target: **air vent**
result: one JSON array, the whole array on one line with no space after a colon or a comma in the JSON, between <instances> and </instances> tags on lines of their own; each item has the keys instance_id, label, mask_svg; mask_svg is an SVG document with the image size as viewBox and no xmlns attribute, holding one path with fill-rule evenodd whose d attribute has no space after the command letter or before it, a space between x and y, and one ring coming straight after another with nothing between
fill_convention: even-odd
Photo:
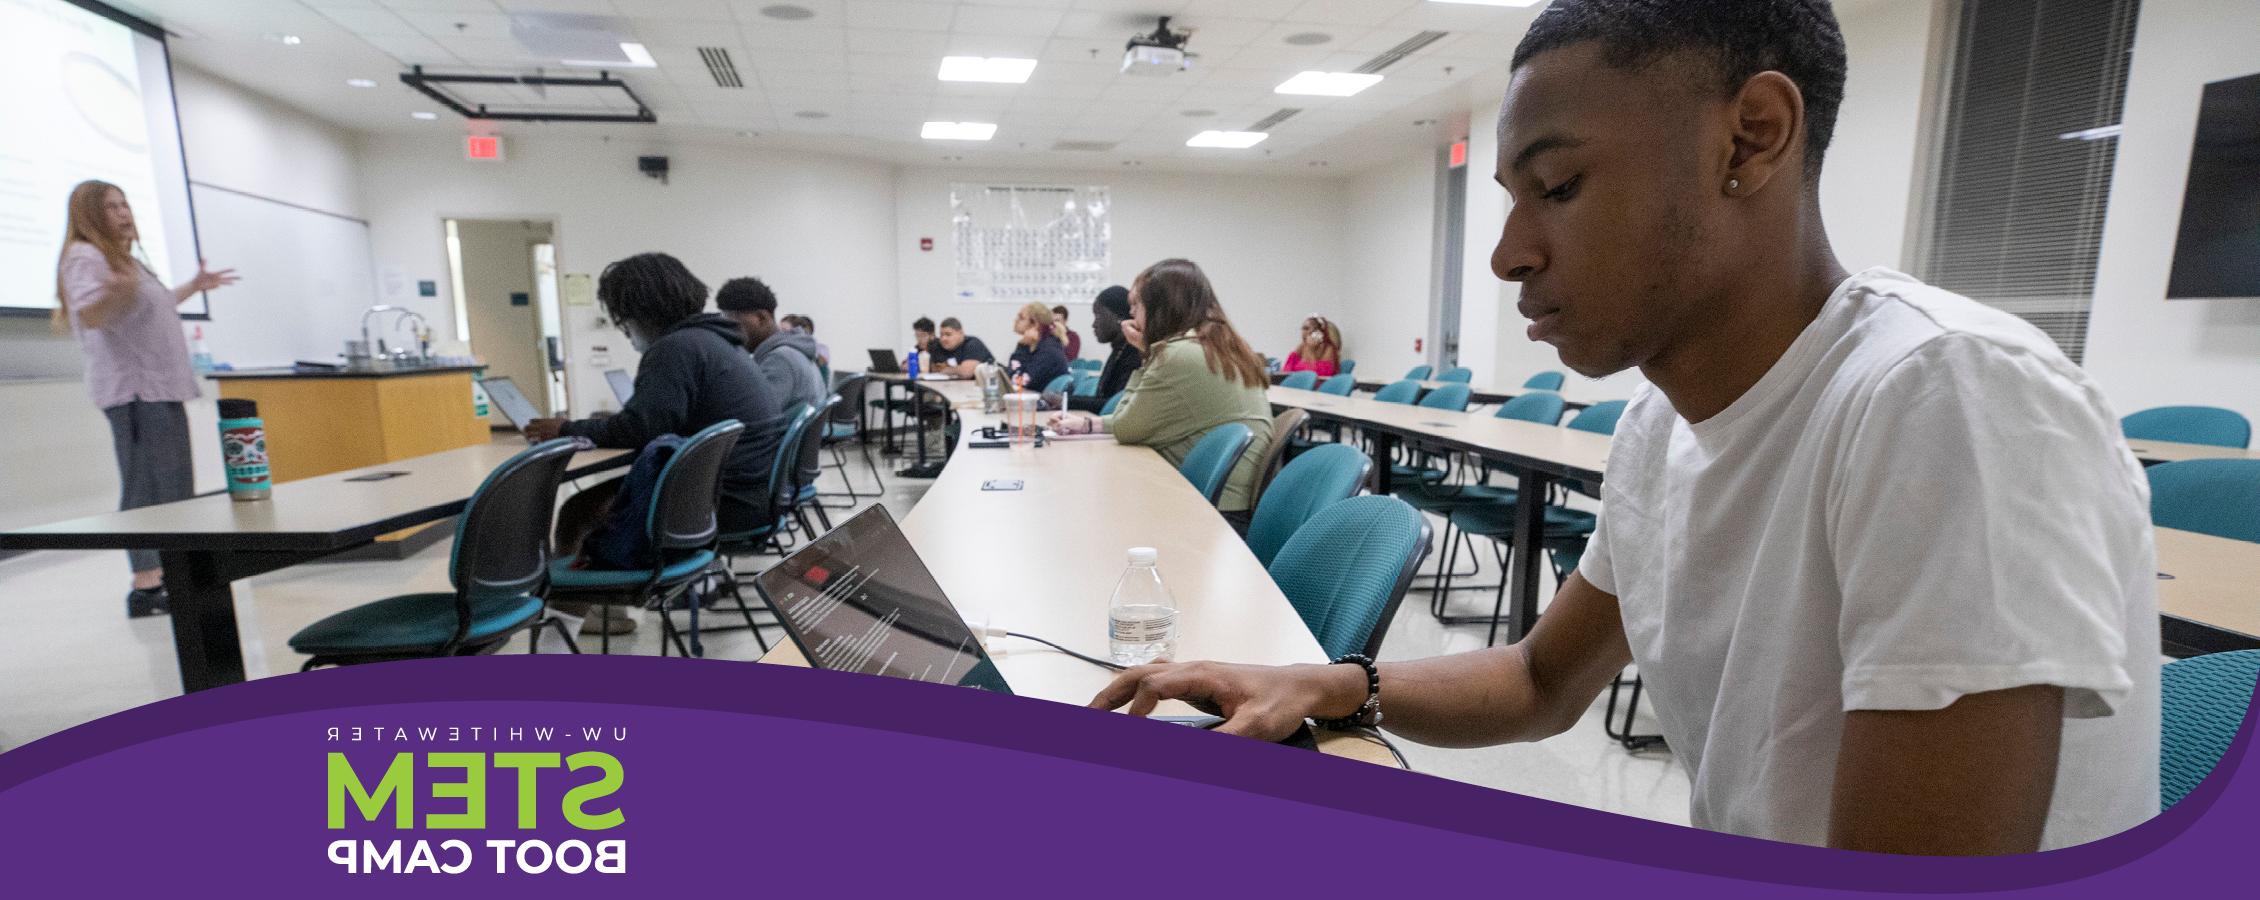
<instances>
[{"instance_id":1,"label":"air vent","mask_svg":"<svg viewBox=\"0 0 2260 900\"><path fill-rule=\"evenodd\" d=\"M1353 70L1358 73L1365 74L1377 73L1410 55L1448 36L1448 32L1434 31L1424 31L1401 43L1385 51Z\"/></svg>"},{"instance_id":2,"label":"air vent","mask_svg":"<svg viewBox=\"0 0 2260 900\"><path fill-rule=\"evenodd\" d=\"M1249 126L1245 131L1256 132L1265 132L1302 112L1301 108L1283 108Z\"/></svg>"},{"instance_id":3,"label":"air vent","mask_svg":"<svg viewBox=\"0 0 2260 900\"><path fill-rule=\"evenodd\" d=\"M1077 152L1107 152L1112 150L1118 145L1113 142L1069 140L1061 140L1055 142L1050 149L1054 151Z\"/></svg>"},{"instance_id":4,"label":"air vent","mask_svg":"<svg viewBox=\"0 0 2260 900\"><path fill-rule=\"evenodd\" d=\"M699 47L697 51L717 86L727 88L742 88L744 84L727 49L720 47Z\"/></svg>"}]
</instances>

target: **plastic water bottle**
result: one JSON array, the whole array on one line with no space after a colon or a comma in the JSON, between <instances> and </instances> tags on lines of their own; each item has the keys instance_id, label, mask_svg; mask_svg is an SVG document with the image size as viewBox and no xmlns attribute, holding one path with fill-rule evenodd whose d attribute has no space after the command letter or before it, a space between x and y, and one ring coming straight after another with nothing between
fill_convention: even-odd
<instances>
[{"instance_id":1,"label":"plastic water bottle","mask_svg":"<svg viewBox=\"0 0 2260 900\"><path fill-rule=\"evenodd\" d=\"M204 339L200 326L193 329L191 360L193 369L199 373L208 373L214 371L214 360L209 348Z\"/></svg>"},{"instance_id":2,"label":"plastic water bottle","mask_svg":"<svg viewBox=\"0 0 2260 900\"><path fill-rule=\"evenodd\" d=\"M1129 549L1129 564L1117 583L1109 608L1109 647L1113 662L1124 665L1138 665L1171 658L1175 648L1177 608L1158 571L1158 551L1149 546Z\"/></svg>"},{"instance_id":3,"label":"plastic water bottle","mask_svg":"<svg viewBox=\"0 0 2260 900\"><path fill-rule=\"evenodd\" d=\"M920 374L920 354L917 350L913 350L908 353L906 363L906 373L908 379L914 381L918 379Z\"/></svg>"},{"instance_id":4,"label":"plastic water bottle","mask_svg":"<svg viewBox=\"0 0 2260 900\"><path fill-rule=\"evenodd\" d=\"M218 401L219 427L222 444L222 457L227 477L227 486L232 499L238 501L254 501L268 499L272 482L263 424L254 400L235 398L224 398Z\"/></svg>"}]
</instances>

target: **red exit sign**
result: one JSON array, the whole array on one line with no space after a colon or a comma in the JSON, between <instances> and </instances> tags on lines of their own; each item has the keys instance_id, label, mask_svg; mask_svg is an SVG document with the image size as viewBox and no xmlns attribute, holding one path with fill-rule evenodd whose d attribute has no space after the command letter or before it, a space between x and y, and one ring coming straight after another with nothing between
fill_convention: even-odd
<instances>
[{"instance_id":1,"label":"red exit sign","mask_svg":"<svg viewBox=\"0 0 2260 900\"><path fill-rule=\"evenodd\" d=\"M465 151L466 159L484 161L499 161L504 158L500 136L487 136L473 135L466 137Z\"/></svg>"}]
</instances>

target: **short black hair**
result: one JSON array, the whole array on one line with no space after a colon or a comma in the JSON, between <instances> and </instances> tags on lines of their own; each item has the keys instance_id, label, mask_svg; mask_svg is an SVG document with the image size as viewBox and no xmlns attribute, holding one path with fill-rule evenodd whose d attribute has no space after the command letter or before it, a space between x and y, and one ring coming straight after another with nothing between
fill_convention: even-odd
<instances>
[{"instance_id":1,"label":"short black hair","mask_svg":"<svg viewBox=\"0 0 2260 900\"><path fill-rule=\"evenodd\" d=\"M1540 53L1590 41L1600 44L1609 66L1638 70L1676 53L1695 53L1707 58L1717 77L1717 88L1731 94L1760 72L1779 71L1796 84L1803 97L1807 121L1806 175L1816 184L1844 94L1847 69L1845 43L1829 0L1555 0L1536 17L1513 55L1511 68L1518 69Z\"/></svg>"},{"instance_id":2,"label":"short black hair","mask_svg":"<svg viewBox=\"0 0 2260 900\"><path fill-rule=\"evenodd\" d=\"M925 317L921 317L913 321L911 328L917 332L922 332L930 334L935 333L936 329L935 324L932 319Z\"/></svg>"},{"instance_id":3,"label":"short black hair","mask_svg":"<svg viewBox=\"0 0 2260 900\"><path fill-rule=\"evenodd\" d=\"M598 299L614 323L641 325L652 338L704 311L709 290L680 261L665 253L643 253L614 262L603 268L598 281Z\"/></svg>"},{"instance_id":4,"label":"short black hair","mask_svg":"<svg viewBox=\"0 0 2260 900\"><path fill-rule=\"evenodd\" d=\"M756 277L742 277L732 279L724 283L715 293L716 306L722 310L733 312L763 312L774 313L778 305L777 299L772 289Z\"/></svg>"},{"instance_id":5,"label":"short black hair","mask_svg":"<svg viewBox=\"0 0 2260 900\"><path fill-rule=\"evenodd\" d=\"M956 317L950 317L942 320L940 323L940 328L963 330L961 322Z\"/></svg>"}]
</instances>

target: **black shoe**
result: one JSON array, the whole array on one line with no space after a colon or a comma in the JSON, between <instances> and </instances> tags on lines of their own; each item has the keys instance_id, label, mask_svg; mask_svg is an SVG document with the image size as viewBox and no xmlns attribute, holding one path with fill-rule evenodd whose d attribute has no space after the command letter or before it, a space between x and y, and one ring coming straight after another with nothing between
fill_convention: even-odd
<instances>
[{"instance_id":1,"label":"black shoe","mask_svg":"<svg viewBox=\"0 0 2260 900\"><path fill-rule=\"evenodd\" d=\"M169 595L163 587L149 589L132 589L126 597L127 614L129 618L144 618L169 614Z\"/></svg>"}]
</instances>

